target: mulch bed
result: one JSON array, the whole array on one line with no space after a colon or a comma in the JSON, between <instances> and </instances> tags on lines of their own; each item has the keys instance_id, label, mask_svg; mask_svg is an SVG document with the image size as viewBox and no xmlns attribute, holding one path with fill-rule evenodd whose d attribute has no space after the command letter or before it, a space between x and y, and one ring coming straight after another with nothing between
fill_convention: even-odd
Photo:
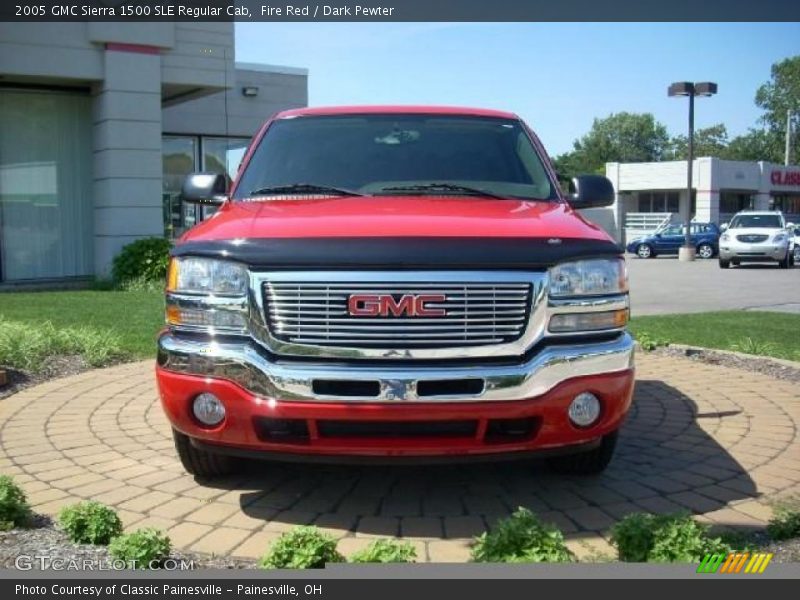
<instances>
[{"instance_id":1,"label":"mulch bed","mask_svg":"<svg viewBox=\"0 0 800 600\"><path fill-rule=\"evenodd\" d=\"M114 560L109 554L107 547L84 544L76 544L70 541L64 532L57 528L50 518L42 515L37 515L29 528L17 528L4 532L0 532L0 568L15 570L18 557L22 556L24 561L20 566L25 568L29 563L33 570L40 570L42 559L37 557L45 557L49 561L83 565L88 564L93 565L95 570L99 570L103 564L108 571ZM187 552L172 551L169 558L179 563L187 564L192 561L194 569L245 569L257 567L256 561L210 556Z\"/></svg>"},{"instance_id":2,"label":"mulch bed","mask_svg":"<svg viewBox=\"0 0 800 600\"><path fill-rule=\"evenodd\" d=\"M0 388L0 400L24 389L51 380L78 374L92 368L81 356L56 356L46 359L42 365L40 371L32 372L14 369L9 367L2 367L6 372L8 383Z\"/></svg>"},{"instance_id":3,"label":"mulch bed","mask_svg":"<svg viewBox=\"0 0 800 600\"><path fill-rule=\"evenodd\" d=\"M655 354L685 358L694 361L753 372L796 383L800 383L800 363L796 363L796 366L768 358L744 355L699 348L675 346L666 346L652 350Z\"/></svg>"}]
</instances>

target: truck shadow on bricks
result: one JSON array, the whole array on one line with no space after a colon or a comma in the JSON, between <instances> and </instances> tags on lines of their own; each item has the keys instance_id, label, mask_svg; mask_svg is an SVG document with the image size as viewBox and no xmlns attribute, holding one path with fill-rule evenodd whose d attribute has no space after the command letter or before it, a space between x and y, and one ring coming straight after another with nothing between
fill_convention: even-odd
<instances>
[{"instance_id":1,"label":"truck shadow on bricks","mask_svg":"<svg viewBox=\"0 0 800 600\"><path fill-rule=\"evenodd\" d=\"M708 514L708 523L745 528L761 527L764 523L727 507L732 502L757 497L757 488L745 469L725 448L748 434L748 416L742 408L722 399L698 402L660 380L641 380L636 383L634 402L621 433L614 460L602 475L585 477L555 475L540 461L521 461L443 466L362 466L295 464L253 461L247 464L242 477L203 484L241 492L240 509L256 523L262 519L268 529L281 531L297 525L314 524L332 532L423 538L467 538L480 533L522 505L568 533L603 532L625 515L634 512Z\"/></svg>"}]
</instances>

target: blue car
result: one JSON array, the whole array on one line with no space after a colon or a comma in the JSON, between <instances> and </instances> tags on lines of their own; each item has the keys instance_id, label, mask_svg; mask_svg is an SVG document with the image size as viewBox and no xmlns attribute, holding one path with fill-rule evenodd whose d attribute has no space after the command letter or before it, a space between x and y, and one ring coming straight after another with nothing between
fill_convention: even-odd
<instances>
[{"instance_id":1,"label":"blue car","mask_svg":"<svg viewBox=\"0 0 800 600\"><path fill-rule=\"evenodd\" d=\"M650 235L630 241L627 245L627 251L641 258L652 258L662 254L667 255L671 254L677 255L680 247L684 245L685 237L683 225L669 225ZM706 259L712 258L718 254L718 243L721 232L717 225L713 223L691 223L690 235L698 257Z\"/></svg>"}]
</instances>

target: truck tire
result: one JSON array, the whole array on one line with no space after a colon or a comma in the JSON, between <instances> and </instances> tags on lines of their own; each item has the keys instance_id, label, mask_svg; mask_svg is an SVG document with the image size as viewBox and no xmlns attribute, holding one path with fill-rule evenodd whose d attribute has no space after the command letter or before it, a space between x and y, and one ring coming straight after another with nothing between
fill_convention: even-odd
<instances>
[{"instance_id":1,"label":"truck tire","mask_svg":"<svg viewBox=\"0 0 800 600\"><path fill-rule=\"evenodd\" d=\"M203 451L193 446L189 437L173 429L173 437L176 450L184 469L191 475L208 478L219 477L235 472L238 465L235 458Z\"/></svg>"},{"instance_id":2,"label":"truck tire","mask_svg":"<svg viewBox=\"0 0 800 600\"><path fill-rule=\"evenodd\" d=\"M550 469L561 474L589 475L602 473L608 465L612 459L618 436L618 430L603 437L600 446L590 451L569 455L554 457L547 460Z\"/></svg>"}]
</instances>

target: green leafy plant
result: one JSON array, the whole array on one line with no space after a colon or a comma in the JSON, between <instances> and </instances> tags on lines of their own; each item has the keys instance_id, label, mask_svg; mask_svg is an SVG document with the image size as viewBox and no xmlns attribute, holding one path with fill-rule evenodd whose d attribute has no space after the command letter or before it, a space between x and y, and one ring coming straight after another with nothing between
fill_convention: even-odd
<instances>
[{"instance_id":1,"label":"green leafy plant","mask_svg":"<svg viewBox=\"0 0 800 600\"><path fill-rule=\"evenodd\" d=\"M270 547L259 563L260 568L285 568L294 569L323 568L326 563L344 562L344 557L336 550L336 542L332 537L321 532L314 526L299 526L281 535Z\"/></svg>"},{"instance_id":2,"label":"green leafy plant","mask_svg":"<svg viewBox=\"0 0 800 600\"><path fill-rule=\"evenodd\" d=\"M778 507L775 512L775 516L768 522L767 531L772 539L778 541L800 537L800 510L787 507Z\"/></svg>"},{"instance_id":3,"label":"green leafy plant","mask_svg":"<svg viewBox=\"0 0 800 600\"><path fill-rule=\"evenodd\" d=\"M109 545L109 552L113 558L125 561L131 568L144 569L157 567L168 557L171 550L171 542L168 536L156 528L141 528L129 534L124 534L114 538Z\"/></svg>"},{"instance_id":4,"label":"green leafy plant","mask_svg":"<svg viewBox=\"0 0 800 600\"><path fill-rule=\"evenodd\" d=\"M77 543L106 545L114 538L122 534L122 522L114 510L98 502L92 501L84 501L64 507L59 514L58 521L62 528L73 542Z\"/></svg>"},{"instance_id":5,"label":"green leafy plant","mask_svg":"<svg viewBox=\"0 0 800 600\"><path fill-rule=\"evenodd\" d=\"M655 515L647 513L635 513L625 517L613 527L611 541L617 548L620 560L627 562L696 562L701 560L705 554L731 552L731 547L719 538L711 538L708 534L708 528L696 521L688 514L666 515Z\"/></svg>"},{"instance_id":6,"label":"green leafy plant","mask_svg":"<svg viewBox=\"0 0 800 600\"><path fill-rule=\"evenodd\" d=\"M746 337L735 343L731 344L730 348L731 350L748 354L765 356L772 355L775 349L775 345L769 342L759 341L749 337Z\"/></svg>"},{"instance_id":7,"label":"green leafy plant","mask_svg":"<svg viewBox=\"0 0 800 600\"><path fill-rule=\"evenodd\" d=\"M511 516L499 522L493 531L484 533L477 537L472 549L472 559L477 562L567 562L573 560L573 554L565 547L563 534L554 527L542 524L532 512L525 508L518 508Z\"/></svg>"},{"instance_id":8,"label":"green leafy plant","mask_svg":"<svg viewBox=\"0 0 800 600\"><path fill-rule=\"evenodd\" d=\"M166 238L143 238L135 241L123 247L119 254L113 259L112 270L113 279L118 285L123 286L129 281L142 279L146 281L165 281L168 266L169 254L171 243Z\"/></svg>"},{"instance_id":9,"label":"green leafy plant","mask_svg":"<svg viewBox=\"0 0 800 600\"><path fill-rule=\"evenodd\" d=\"M367 547L351 555L350 562L355 563L407 563L414 562L417 556L415 548L408 542L400 542L388 539L379 539L374 541Z\"/></svg>"},{"instance_id":10,"label":"green leafy plant","mask_svg":"<svg viewBox=\"0 0 800 600\"><path fill-rule=\"evenodd\" d=\"M0 530L9 530L16 526L24 526L28 524L31 518L32 513L25 494L23 490L13 481L12 477L3 474L0 478Z\"/></svg>"},{"instance_id":11,"label":"green leafy plant","mask_svg":"<svg viewBox=\"0 0 800 600\"><path fill-rule=\"evenodd\" d=\"M127 353L122 348L118 337L115 333L105 330L97 330L86 327L67 327L58 329L50 322L32 323L6 320L0 317L0 365L38 373L44 366L43 361L51 356L80 356L91 366L104 366L127 357Z\"/></svg>"},{"instance_id":12,"label":"green leafy plant","mask_svg":"<svg viewBox=\"0 0 800 600\"><path fill-rule=\"evenodd\" d=\"M641 347L644 351L649 352L661 347L669 346L669 341L653 336L646 332L641 332L635 336Z\"/></svg>"}]
</instances>

